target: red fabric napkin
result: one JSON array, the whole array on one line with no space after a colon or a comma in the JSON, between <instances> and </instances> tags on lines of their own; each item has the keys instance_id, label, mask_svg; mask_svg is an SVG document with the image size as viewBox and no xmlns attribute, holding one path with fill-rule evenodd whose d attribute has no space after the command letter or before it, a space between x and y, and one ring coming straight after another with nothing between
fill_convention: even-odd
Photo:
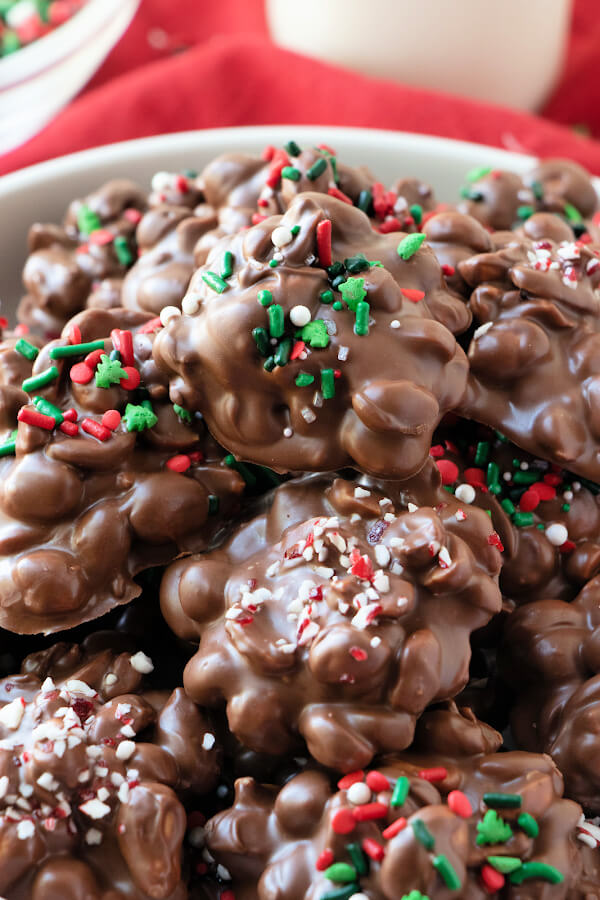
<instances>
[{"instance_id":1,"label":"red fabric napkin","mask_svg":"<svg viewBox=\"0 0 600 900\"><path fill-rule=\"evenodd\" d=\"M600 54L600 20L594 0L577 0L565 73L542 118L460 98L373 79L284 51L272 45L267 37L262 0L219 0L219 4L196 3L192 12L189 0L144 0L127 35L94 78L87 90L42 133L20 149L0 158L0 174L62 154L110 142L173 131L244 124L300 124L347 125L397 129L469 140L543 156L569 156L600 174L600 144L556 123L584 124L592 134L600 135Z\"/></svg>"}]
</instances>

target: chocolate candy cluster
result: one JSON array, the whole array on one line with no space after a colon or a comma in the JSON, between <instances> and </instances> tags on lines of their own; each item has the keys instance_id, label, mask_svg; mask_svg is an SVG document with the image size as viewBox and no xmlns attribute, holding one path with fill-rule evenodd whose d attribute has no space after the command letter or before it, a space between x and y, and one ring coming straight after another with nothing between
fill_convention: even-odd
<instances>
[{"instance_id":1,"label":"chocolate candy cluster","mask_svg":"<svg viewBox=\"0 0 600 900\"><path fill-rule=\"evenodd\" d=\"M468 174L458 205L438 204L430 186L410 176L386 186L365 166L346 166L328 144L301 147L294 140L256 156L226 153L198 171L157 172L147 190L119 179L70 204L62 224L32 225L18 320L0 339L0 672L0 874L0 893L5 900L375 900L593 900L600 884L600 656L600 416L599 395L600 224L593 181L573 162L547 160L525 175L482 168Z\"/></svg>"}]
</instances>

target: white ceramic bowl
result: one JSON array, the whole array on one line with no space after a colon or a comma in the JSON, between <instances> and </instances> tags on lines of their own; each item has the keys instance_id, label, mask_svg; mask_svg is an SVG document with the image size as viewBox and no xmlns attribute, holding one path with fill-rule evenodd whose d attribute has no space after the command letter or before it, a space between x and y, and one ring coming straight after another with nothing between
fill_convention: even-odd
<instances>
[{"instance_id":1,"label":"white ceramic bowl","mask_svg":"<svg viewBox=\"0 0 600 900\"><path fill-rule=\"evenodd\" d=\"M141 0L89 0L88 4L70 20L46 36L0 61L0 154L19 146L38 132L78 93L95 72L128 27Z\"/></svg>"},{"instance_id":2,"label":"white ceramic bowl","mask_svg":"<svg viewBox=\"0 0 600 900\"><path fill-rule=\"evenodd\" d=\"M259 152L268 144L282 144L292 138L301 145L326 143L334 147L343 161L352 164L367 163L383 182L390 182L401 175L417 175L433 185L440 201L455 202L466 171L477 166L486 165L524 173L535 161L530 157L475 144L406 133L363 129L310 126L263 126L248 128L217 129L176 134L115 144L64 157L26 169L0 179L0 208L5 225L0 243L0 293L2 314L11 318L21 291L20 273L27 253L26 238L29 225L34 222L60 222L70 199L84 195L110 177L128 176L147 186L156 170L201 169L211 158L225 151Z\"/></svg>"}]
</instances>

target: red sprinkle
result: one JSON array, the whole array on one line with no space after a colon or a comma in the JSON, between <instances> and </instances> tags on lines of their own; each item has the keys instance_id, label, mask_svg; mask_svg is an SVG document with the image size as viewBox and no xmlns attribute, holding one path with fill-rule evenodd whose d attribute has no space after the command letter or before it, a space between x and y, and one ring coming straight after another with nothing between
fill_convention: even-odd
<instances>
[{"instance_id":1,"label":"red sprinkle","mask_svg":"<svg viewBox=\"0 0 600 900\"><path fill-rule=\"evenodd\" d=\"M98 229L89 236L89 243L98 246L104 246L114 241L114 234L106 229Z\"/></svg>"},{"instance_id":2,"label":"red sprinkle","mask_svg":"<svg viewBox=\"0 0 600 900\"><path fill-rule=\"evenodd\" d=\"M376 793L390 789L390 782L384 775L377 771L372 771L367 774L366 783L371 790Z\"/></svg>"},{"instance_id":3,"label":"red sprinkle","mask_svg":"<svg viewBox=\"0 0 600 900\"><path fill-rule=\"evenodd\" d=\"M110 335L115 349L120 353L123 366L134 366L133 340L132 333L127 330L113 329Z\"/></svg>"},{"instance_id":4,"label":"red sprinkle","mask_svg":"<svg viewBox=\"0 0 600 900\"><path fill-rule=\"evenodd\" d=\"M459 473L458 466L450 460L446 459L436 459L436 465L440 473L443 485L451 485L457 480Z\"/></svg>"},{"instance_id":5,"label":"red sprinkle","mask_svg":"<svg viewBox=\"0 0 600 900\"><path fill-rule=\"evenodd\" d=\"M130 366L124 366L123 368L127 375L127 377L122 378L119 383L122 388L129 391L134 390L139 386L141 378L139 371L135 368Z\"/></svg>"},{"instance_id":6,"label":"red sprinkle","mask_svg":"<svg viewBox=\"0 0 600 900\"><path fill-rule=\"evenodd\" d=\"M252 224L255 225L259 224L265 220L268 217L264 215L259 213L253 213L251 220Z\"/></svg>"},{"instance_id":7,"label":"red sprinkle","mask_svg":"<svg viewBox=\"0 0 600 900\"><path fill-rule=\"evenodd\" d=\"M176 188L179 192L184 194L189 192L189 187L187 178L183 175L179 175L176 179L175 184Z\"/></svg>"},{"instance_id":8,"label":"red sprinkle","mask_svg":"<svg viewBox=\"0 0 600 900\"><path fill-rule=\"evenodd\" d=\"M429 782L434 783L444 781L447 777L448 773L446 767L433 767L421 770L418 775L418 777Z\"/></svg>"},{"instance_id":9,"label":"red sprinkle","mask_svg":"<svg viewBox=\"0 0 600 900\"><path fill-rule=\"evenodd\" d=\"M22 336L29 333L29 327L25 324L21 323L16 326L13 333L17 336ZM6 327L4 324L2 327Z\"/></svg>"},{"instance_id":10,"label":"red sprinkle","mask_svg":"<svg viewBox=\"0 0 600 900\"><path fill-rule=\"evenodd\" d=\"M331 146L324 143L320 143L322 144L317 145L317 149L325 151L333 156L337 156L336 152Z\"/></svg>"},{"instance_id":11,"label":"red sprinkle","mask_svg":"<svg viewBox=\"0 0 600 900\"><path fill-rule=\"evenodd\" d=\"M362 842L362 849L369 858L375 861L380 862L385 856L385 848L372 838L365 838Z\"/></svg>"},{"instance_id":12,"label":"red sprinkle","mask_svg":"<svg viewBox=\"0 0 600 900\"><path fill-rule=\"evenodd\" d=\"M455 267L449 264L444 264L441 266L442 270L442 271L445 276L450 277L454 276L455 272Z\"/></svg>"},{"instance_id":13,"label":"red sprinkle","mask_svg":"<svg viewBox=\"0 0 600 900\"><path fill-rule=\"evenodd\" d=\"M485 888L491 893L501 890L505 884L505 879L504 875L496 870L490 865L486 863L481 870L481 880Z\"/></svg>"},{"instance_id":14,"label":"red sprinkle","mask_svg":"<svg viewBox=\"0 0 600 900\"><path fill-rule=\"evenodd\" d=\"M99 364L102 356L105 355L105 351L99 348L99 349L92 351L86 355L84 359L84 363L93 369Z\"/></svg>"},{"instance_id":15,"label":"red sprinkle","mask_svg":"<svg viewBox=\"0 0 600 900\"><path fill-rule=\"evenodd\" d=\"M319 871L323 871L327 869L333 862L335 857L333 851L329 849L325 849L319 856L316 862L316 869Z\"/></svg>"},{"instance_id":16,"label":"red sprinkle","mask_svg":"<svg viewBox=\"0 0 600 900\"><path fill-rule=\"evenodd\" d=\"M81 422L81 426L82 430L101 441L106 441L111 435L111 431L100 423L86 417Z\"/></svg>"},{"instance_id":17,"label":"red sprinkle","mask_svg":"<svg viewBox=\"0 0 600 900\"><path fill-rule=\"evenodd\" d=\"M575 549L576 545L572 540L566 540L559 548L560 553L571 553Z\"/></svg>"},{"instance_id":18,"label":"red sprinkle","mask_svg":"<svg viewBox=\"0 0 600 900\"><path fill-rule=\"evenodd\" d=\"M360 822L365 821L369 821L384 818L388 812L388 807L384 803L374 802L355 807L352 812L355 820Z\"/></svg>"},{"instance_id":19,"label":"red sprinkle","mask_svg":"<svg viewBox=\"0 0 600 900\"><path fill-rule=\"evenodd\" d=\"M220 900L235 900L235 895L233 891L229 889L225 890L220 893Z\"/></svg>"},{"instance_id":20,"label":"red sprinkle","mask_svg":"<svg viewBox=\"0 0 600 900\"><path fill-rule=\"evenodd\" d=\"M59 427L62 432L72 437L78 434L79 429L77 424L73 422L67 421L63 421Z\"/></svg>"},{"instance_id":21,"label":"red sprinkle","mask_svg":"<svg viewBox=\"0 0 600 900\"><path fill-rule=\"evenodd\" d=\"M485 492L489 489L485 483L485 473L483 469L473 467L465 469L464 476L466 483L479 488Z\"/></svg>"},{"instance_id":22,"label":"red sprinkle","mask_svg":"<svg viewBox=\"0 0 600 900\"><path fill-rule=\"evenodd\" d=\"M453 790L448 794L447 801L449 807L454 813L462 818L469 818L473 812L470 802L465 794L461 791L457 790Z\"/></svg>"},{"instance_id":23,"label":"red sprinkle","mask_svg":"<svg viewBox=\"0 0 600 900\"><path fill-rule=\"evenodd\" d=\"M70 368L70 380L77 384L86 384L90 382L94 375L93 369L85 363L77 363Z\"/></svg>"},{"instance_id":24,"label":"red sprinkle","mask_svg":"<svg viewBox=\"0 0 600 900\"><path fill-rule=\"evenodd\" d=\"M487 541L490 546L494 546L501 552L505 549L502 543L499 535L494 531L488 536Z\"/></svg>"},{"instance_id":25,"label":"red sprinkle","mask_svg":"<svg viewBox=\"0 0 600 900\"><path fill-rule=\"evenodd\" d=\"M546 484L557 487L561 484L562 478L560 474L556 473L548 473L543 476L543 482Z\"/></svg>"},{"instance_id":26,"label":"red sprinkle","mask_svg":"<svg viewBox=\"0 0 600 900\"><path fill-rule=\"evenodd\" d=\"M336 834L349 834L355 829L356 820L352 809L345 807L339 809L332 815L331 822L331 827Z\"/></svg>"},{"instance_id":27,"label":"red sprinkle","mask_svg":"<svg viewBox=\"0 0 600 900\"><path fill-rule=\"evenodd\" d=\"M102 417L102 425L107 428L113 431L117 428L121 421L121 415L118 410L112 409L105 412Z\"/></svg>"},{"instance_id":28,"label":"red sprinkle","mask_svg":"<svg viewBox=\"0 0 600 900\"><path fill-rule=\"evenodd\" d=\"M345 203L349 205L353 206L353 202L351 198L339 189L336 187L330 187L328 190L328 195L340 200Z\"/></svg>"},{"instance_id":29,"label":"red sprinkle","mask_svg":"<svg viewBox=\"0 0 600 900\"><path fill-rule=\"evenodd\" d=\"M269 201L265 198L259 198L257 202L258 207L263 208L265 208L269 206Z\"/></svg>"},{"instance_id":30,"label":"red sprinkle","mask_svg":"<svg viewBox=\"0 0 600 900\"><path fill-rule=\"evenodd\" d=\"M438 459L444 456L445 452L445 448L441 445L433 445L430 449L429 454L433 459Z\"/></svg>"},{"instance_id":31,"label":"red sprinkle","mask_svg":"<svg viewBox=\"0 0 600 900\"><path fill-rule=\"evenodd\" d=\"M378 226L377 230L382 234L397 232L402 230L402 225L397 218L392 216L388 218Z\"/></svg>"},{"instance_id":32,"label":"red sprinkle","mask_svg":"<svg viewBox=\"0 0 600 900\"><path fill-rule=\"evenodd\" d=\"M350 558L352 565L350 570L351 574L363 580L373 581L374 573L371 561L365 556L361 556L360 552L357 548L353 548L350 555Z\"/></svg>"},{"instance_id":33,"label":"red sprinkle","mask_svg":"<svg viewBox=\"0 0 600 900\"><path fill-rule=\"evenodd\" d=\"M519 509L523 512L531 512L536 509L540 502L540 498L537 492L531 489L527 489L522 495L519 502Z\"/></svg>"},{"instance_id":34,"label":"red sprinkle","mask_svg":"<svg viewBox=\"0 0 600 900\"><path fill-rule=\"evenodd\" d=\"M276 150L273 155L272 162L265 184L275 190L281 178L282 170L291 163L286 154L282 151Z\"/></svg>"},{"instance_id":35,"label":"red sprinkle","mask_svg":"<svg viewBox=\"0 0 600 900\"><path fill-rule=\"evenodd\" d=\"M56 425L54 418L43 414L32 408L25 406L19 410L17 417L18 421L23 423L50 431L54 429Z\"/></svg>"},{"instance_id":36,"label":"red sprinkle","mask_svg":"<svg viewBox=\"0 0 600 900\"><path fill-rule=\"evenodd\" d=\"M425 294L423 291L416 289L410 289L404 288L400 291L406 298L412 302L416 303L424 299Z\"/></svg>"},{"instance_id":37,"label":"red sprinkle","mask_svg":"<svg viewBox=\"0 0 600 900\"><path fill-rule=\"evenodd\" d=\"M304 341L295 341L292 351L290 355L290 360L298 359L302 353L305 349L306 345Z\"/></svg>"},{"instance_id":38,"label":"red sprinkle","mask_svg":"<svg viewBox=\"0 0 600 900\"><path fill-rule=\"evenodd\" d=\"M159 316L151 319L147 322L139 329L139 333L151 333L164 327Z\"/></svg>"},{"instance_id":39,"label":"red sprinkle","mask_svg":"<svg viewBox=\"0 0 600 900\"><path fill-rule=\"evenodd\" d=\"M179 473L183 473L189 469L191 465L191 461L189 456L184 454L178 454L167 460L166 465L170 470Z\"/></svg>"},{"instance_id":40,"label":"red sprinkle","mask_svg":"<svg viewBox=\"0 0 600 900\"><path fill-rule=\"evenodd\" d=\"M133 208L129 208L124 211L123 215L126 220L135 225L139 223L142 217L142 215L137 209Z\"/></svg>"},{"instance_id":41,"label":"red sprinkle","mask_svg":"<svg viewBox=\"0 0 600 900\"><path fill-rule=\"evenodd\" d=\"M554 499L556 496L556 488L552 485L543 482L534 484L528 489L533 492L538 496L540 501L548 501Z\"/></svg>"},{"instance_id":42,"label":"red sprinkle","mask_svg":"<svg viewBox=\"0 0 600 900\"><path fill-rule=\"evenodd\" d=\"M76 422L78 418L77 412L74 408L70 408L63 412L63 418L70 422Z\"/></svg>"},{"instance_id":43,"label":"red sprinkle","mask_svg":"<svg viewBox=\"0 0 600 900\"><path fill-rule=\"evenodd\" d=\"M276 151L275 147L271 145L267 145L263 150L261 154L261 158L265 161L271 161Z\"/></svg>"},{"instance_id":44,"label":"red sprinkle","mask_svg":"<svg viewBox=\"0 0 600 900\"><path fill-rule=\"evenodd\" d=\"M332 248L331 244L332 224L330 219L326 219L318 223L316 231L317 251L321 266L325 268L331 266L332 262Z\"/></svg>"},{"instance_id":45,"label":"red sprinkle","mask_svg":"<svg viewBox=\"0 0 600 900\"><path fill-rule=\"evenodd\" d=\"M352 657L357 661L365 661L368 657L367 653L364 649L355 646L350 648L349 652Z\"/></svg>"},{"instance_id":46,"label":"red sprinkle","mask_svg":"<svg viewBox=\"0 0 600 900\"><path fill-rule=\"evenodd\" d=\"M77 325L73 324L68 330L67 334L67 338L70 344L78 344L82 342L82 337L80 329Z\"/></svg>"},{"instance_id":47,"label":"red sprinkle","mask_svg":"<svg viewBox=\"0 0 600 900\"><path fill-rule=\"evenodd\" d=\"M356 783L364 781L364 770L358 770L345 775L338 781L337 785L339 790L346 790Z\"/></svg>"},{"instance_id":48,"label":"red sprinkle","mask_svg":"<svg viewBox=\"0 0 600 900\"><path fill-rule=\"evenodd\" d=\"M407 826L407 819L404 817L400 817L383 830L382 835L386 840L390 840Z\"/></svg>"}]
</instances>

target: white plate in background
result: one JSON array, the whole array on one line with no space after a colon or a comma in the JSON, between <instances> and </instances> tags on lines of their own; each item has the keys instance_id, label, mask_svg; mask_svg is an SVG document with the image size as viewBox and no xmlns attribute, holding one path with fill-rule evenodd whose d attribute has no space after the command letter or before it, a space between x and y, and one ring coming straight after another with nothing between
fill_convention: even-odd
<instances>
[{"instance_id":1,"label":"white plate in background","mask_svg":"<svg viewBox=\"0 0 600 900\"><path fill-rule=\"evenodd\" d=\"M26 241L29 226L34 222L60 222L70 201L91 191L109 178L129 176L147 188L153 174L158 170L177 171L190 168L200 170L210 159L223 152L237 151L257 154L268 144L281 145L293 138L300 145L327 143L335 149L341 161L352 165L367 164L385 185L401 176L417 176L433 185L438 201L456 202L466 171L484 165L524 172L536 161L531 157L476 144L401 132L354 128L291 125L213 129L160 136L109 145L49 161L0 178L0 289L1 313L11 319L22 290L20 275L27 254Z\"/></svg>"}]
</instances>

